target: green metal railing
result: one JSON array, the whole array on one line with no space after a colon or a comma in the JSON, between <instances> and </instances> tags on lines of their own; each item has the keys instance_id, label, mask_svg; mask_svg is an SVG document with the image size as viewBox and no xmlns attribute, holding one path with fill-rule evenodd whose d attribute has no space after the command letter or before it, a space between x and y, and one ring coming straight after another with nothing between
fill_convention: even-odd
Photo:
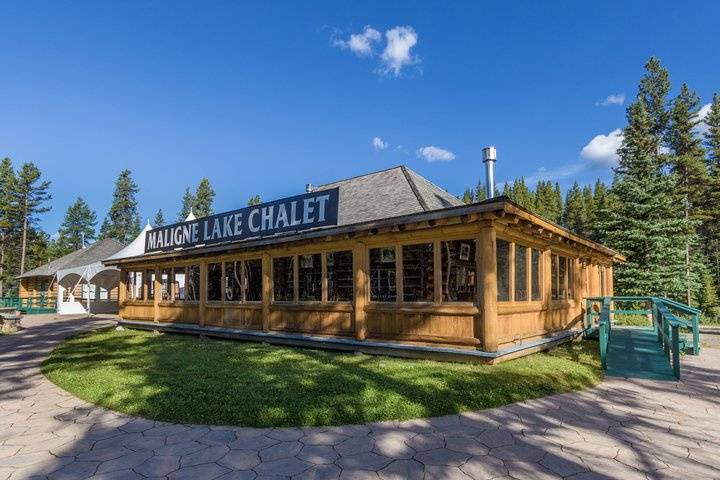
<instances>
[{"instance_id":1,"label":"green metal railing","mask_svg":"<svg viewBox=\"0 0 720 480\"><path fill-rule=\"evenodd\" d=\"M52 313L56 311L55 298L42 295L41 296L24 298L18 297L0 297L0 308L11 308L27 314Z\"/></svg>"},{"instance_id":2,"label":"green metal railing","mask_svg":"<svg viewBox=\"0 0 720 480\"><path fill-rule=\"evenodd\" d=\"M646 315L650 317L654 331L657 335L658 340L672 365L673 372L676 378L680 379L680 357L682 352L688 349L687 340L685 336L681 334L681 329L692 332L692 344L689 350L692 355L700 355L700 336L699 327L701 311L697 309L664 297L622 296L616 297L590 297L585 299L586 303L584 323L586 337L597 335L600 343L600 355L603 369L607 369L607 355L612 326L612 320L615 315ZM626 305L631 304L631 308L616 308L617 305ZM599 309L594 308L597 303L601 305Z\"/></svg>"}]
</instances>

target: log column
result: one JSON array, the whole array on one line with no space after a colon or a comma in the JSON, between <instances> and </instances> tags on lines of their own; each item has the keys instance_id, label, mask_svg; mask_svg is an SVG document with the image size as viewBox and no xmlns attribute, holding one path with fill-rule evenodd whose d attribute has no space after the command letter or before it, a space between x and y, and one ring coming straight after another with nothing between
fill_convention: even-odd
<instances>
[{"instance_id":1,"label":"log column","mask_svg":"<svg viewBox=\"0 0 720 480\"><path fill-rule=\"evenodd\" d=\"M482 343L484 351L493 352L498 351L497 276L496 241L496 232L492 221L483 222L477 238L477 249L478 254L476 259L478 276L476 296L476 301L479 312L474 321L474 334Z\"/></svg>"},{"instance_id":2,"label":"log column","mask_svg":"<svg viewBox=\"0 0 720 480\"><path fill-rule=\"evenodd\" d=\"M200 270L199 289L200 289L199 296L198 312L199 322L199 326L204 326L206 317L207 290L208 284L208 266L207 262L202 261L199 266Z\"/></svg>"},{"instance_id":3,"label":"log column","mask_svg":"<svg viewBox=\"0 0 720 480\"><path fill-rule=\"evenodd\" d=\"M267 253L262 254L262 328L263 332L269 332L270 328L270 307L272 291L271 276L272 263L270 255Z\"/></svg>"},{"instance_id":4,"label":"log column","mask_svg":"<svg viewBox=\"0 0 720 480\"><path fill-rule=\"evenodd\" d=\"M154 322L159 322L160 310L160 306L159 306L162 295L161 288L161 269L158 267L155 268L154 293L153 312L153 316Z\"/></svg>"},{"instance_id":5,"label":"log column","mask_svg":"<svg viewBox=\"0 0 720 480\"><path fill-rule=\"evenodd\" d=\"M366 246L362 243L357 243L353 249L354 288L354 330L356 339L363 340L367 337L367 331L365 305L366 305L368 296L368 282L367 267Z\"/></svg>"},{"instance_id":6,"label":"log column","mask_svg":"<svg viewBox=\"0 0 720 480\"><path fill-rule=\"evenodd\" d=\"M120 318L123 319L123 304L126 300L127 288L126 281L127 275L127 271L121 267L120 272L120 276L118 286L118 313ZM59 298L61 294L58 289L57 297Z\"/></svg>"}]
</instances>

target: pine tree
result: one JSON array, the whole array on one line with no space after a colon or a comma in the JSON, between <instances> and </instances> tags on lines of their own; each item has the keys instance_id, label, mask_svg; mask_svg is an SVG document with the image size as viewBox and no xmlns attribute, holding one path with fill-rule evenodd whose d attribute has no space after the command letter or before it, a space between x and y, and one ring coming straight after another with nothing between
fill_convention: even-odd
<instances>
[{"instance_id":1,"label":"pine tree","mask_svg":"<svg viewBox=\"0 0 720 480\"><path fill-rule=\"evenodd\" d=\"M165 225L165 221L164 216L162 209L158 209L154 218L153 225L154 229L155 228L161 227Z\"/></svg>"},{"instance_id":2,"label":"pine tree","mask_svg":"<svg viewBox=\"0 0 720 480\"><path fill-rule=\"evenodd\" d=\"M462 198L462 201L466 204L468 204L473 203L473 197L472 190L468 188L464 191Z\"/></svg>"},{"instance_id":3,"label":"pine tree","mask_svg":"<svg viewBox=\"0 0 720 480\"><path fill-rule=\"evenodd\" d=\"M662 161L660 155L662 144L662 140L665 133L670 118L670 114L667 110L667 96L671 87L668 71L662 66L660 60L655 57L651 57L645 65L646 74L640 80L638 97L644 104L646 111L650 118L651 123L648 140L652 140L657 154L656 161Z\"/></svg>"},{"instance_id":4,"label":"pine tree","mask_svg":"<svg viewBox=\"0 0 720 480\"><path fill-rule=\"evenodd\" d=\"M512 188L512 198L519 205L531 211L534 211L536 202L535 195L527 186L523 177L514 180Z\"/></svg>"},{"instance_id":5,"label":"pine tree","mask_svg":"<svg viewBox=\"0 0 720 480\"><path fill-rule=\"evenodd\" d=\"M28 232L34 227L38 220L37 215L49 211L51 208L45 205L52 197L49 192L50 182L41 179L42 173L33 163L29 162L23 164L17 175L16 187L17 203L19 211L19 223L21 230L20 257L19 270L20 274L24 273L26 261L28 245Z\"/></svg>"},{"instance_id":6,"label":"pine tree","mask_svg":"<svg viewBox=\"0 0 720 480\"><path fill-rule=\"evenodd\" d=\"M0 163L0 297L4 297L6 285L13 283L14 276L11 271L9 262L11 246L11 241L17 230L17 223L13 221L17 216L16 179L12 163L9 158L4 158Z\"/></svg>"},{"instance_id":7,"label":"pine tree","mask_svg":"<svg viewBox=\"0 0 720 480\"><path fill-rule=\"evenodd\" d=\"M693 258L701 262L701 257L696 254L691 245L697 245L696 231L702 220L707 218L703 211L709 179L707 174L702 143L701 139L694 133L699 121L697 115L699 111L700 101L697 95L689 89L687 85L683 83L680 94L673 101L669 116L669 123L665 138L671 153L667 156L671 169L677 177L679 190L682 200L685 219L689 229L685 247L686 300L689 304L693 296L692 290L699 288L700 279L697 274L697 268L692 268Z\"/></svg>"},{"instance_id":8,"label":"pine tree","mask_svg":"<svg viewBox=\"0 0 720 480\"><path fill-rule=\"evenodd\" d=\"M589 225L589 229L588 234L590 239L594 241L602 244L606 243L606 232L602 229L603 221L609 217L613 208L613 198L607 187L602 181L598 179L595 184L593 194L593 198L592 202L593 206L592 216L588 217Z\"/></svg>"},{"instance_id":9,"label":"pine tree","mask_svg":"<svg viewBox=\"0 0 720 480\"><path fill-rule=\"evenodd\" d=\"M707 130L704 136L704 142L707 152L708 171L709 175L706 194L705 213L707 217L701 228L704 249L714 281L715 285L720 285L720 95L715 94L708 114L705 119Z\"/></svg>"},{"instance_id":10,"label":"pine tree","mask_svg":"<svg viewBox=\"0 0 720 480\"><path fill-rule=\"evenodd\" d=\"M567 193L562 220L562 225L577 234L585 236L585 232L587 223L586 208L582 191L578 183L579 182L575 182L572 187Z\"/></svg>"},{"instance_id":11,"label":"pine tree","mask_svg":"<svg viewBox=\"0 0 720 480\"><path fill-rule=\"evenodd\" d=\"M250 206L258 205L263 202L262 201L260 195L257 194L252 196L248 199L247 205Z\"/></svg>"},{"instance_id":12,"label":"pine tree","mask_svg":"<svg viewBox=\"0 0 720 480\"><path fill-rule=\"evenodd\" d=\"M139 235L141 229L136 196L139 191L139 188L132 178L130 171L126 169L121 172L116 181L113 196L113 201L107 216L102 224L100 238L114 238L122 243L127 243L135 238Z\"/></svg>"},{"instance_id":13,"label":"pine tree","mask_svg":"<svg viewBox=\"0 0 720 480\"><path fill-rule=\"evenodd\" d=\"M215 196L215 193L207 178L203 178L198 185L195 195L194 212L198 218L208 216L213 214L213 204Z\"/></svg>"},{"instance_id":14,"label":"pine tree","mask_svg":"<svg viewBox=\"0 0 720 480\"><path fill-rule=\"evenodd\" d=\"M475 195L474 198L476 202L484 201L488 198L487 195L487 191L485 185L479 182L477 187L475 191Z\"/></svg>"},{"instance_id":15,"label":"pine tree","mask_svg":"<svg viewBox=\"0 0 720 480\"><path fill-rule=\"evenodd\" d=\"M57 247L58 255L61 256L81 248L90 243L96 238L96 233L95 228L97 224L97 219L96 214L80 196L67 210L64 219L59 230L59 237L57 243Z\"/></svg>"},{"instance_id":16,"label":"pine tree","mask_svg":"<svg viewBox=\"0 0 720 480\"><path fill-rule=\"evenodd\" d=\"M185 191L183 196L182 203L182 207L177 216L177 222L183 222L194 208L195 202L195 196L191 192L189 186Z\"/></svg>"},{"instance_id":17,"label":"pine tree","mask_svg":"<svg viewBox=\"0 0 720 480\"><path fill-rule=\"evenodd\" d=\"M626 256L628 261L617 265L615 272L615 292L621 295L655 295L681 298L685 297L685 265L684 256L688 230L681 203L675 194L676 180L674 176L664 174L657 146L660 142L655 129L656 119L649 113L644 99L640 96L627 109L628 126L624 129L623 143L618 153L620 157L612 188L612 194L617 200L609 212L598 211L602 218L599 226L608 244Z\"/></svg>"}]
</instances>

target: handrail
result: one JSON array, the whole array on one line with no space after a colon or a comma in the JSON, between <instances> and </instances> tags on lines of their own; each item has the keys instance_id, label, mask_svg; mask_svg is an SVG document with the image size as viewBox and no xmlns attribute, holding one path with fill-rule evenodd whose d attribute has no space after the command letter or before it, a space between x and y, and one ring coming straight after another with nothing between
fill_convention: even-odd
<instances>
[{"instance_id":1,"label":"handrail","mask_svg":"<svg viewBox=\"0 0 720 480\"><path fill-rule=\"evenodd\" d=\"M607 369L607 357L611 327L610 314L610 301L608 297L603 300L603 305L600 313L599 324L599 336L600 348L601 364L603 369Z\"/></svg>"},{"instance_id":2,"label":"handrail","mask_svg":"<svg viewBox=\"0 0 720 480\"><path fill-rule=\"evenodd\" d=\"M692 314L702 314L702 311L693 307L687 305L665 297L651 297L657 301L661 301L666 304L684 312Z\"/></svg>"},{"instance_id":3,"label":"handrail","mask_svg":"<svg viewBox=\"0 0 720 480\"><path fill-rule=\"evenodd\" d=\"M657 309L659 314L654 321L657 325L658 329L658 340L662 343L664 351L671 361L674 375L678 380L680 377L680 360L679 331L680 323L677 319L661 301Z\"/></svg>"}]
</instances>

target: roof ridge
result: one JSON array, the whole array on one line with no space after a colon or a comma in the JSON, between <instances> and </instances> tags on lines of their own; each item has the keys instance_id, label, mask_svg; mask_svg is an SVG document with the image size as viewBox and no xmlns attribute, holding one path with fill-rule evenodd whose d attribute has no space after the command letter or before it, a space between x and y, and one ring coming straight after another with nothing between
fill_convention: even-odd
<instances>
[{"instance_id":1,"label":"roof ridge","mask_svg":"<svg viewBox=\"0 0 720 480\"><path fill-rule=\"evenodd\" d=\"M401 165L400 167L404 177L408 183L412 191L419 203L423 210L424 211L429 211L430 209L426 202L420 193L414 181L411 177L408 169L405 165Z\"/></svg>"},{"instance_id":2,"label":"roof ridge","mask_svg":"<svg viewBox=\"0 0 720 480\"><path fill-rule=\"evenodd\" d=\"M348 181L369 176L390 171L392 170L406 168L405 165L402 164L363 174L361 174L346 178L317 185L317 188L324 187L330 185Z\"/></svg>"}]
</instances>

